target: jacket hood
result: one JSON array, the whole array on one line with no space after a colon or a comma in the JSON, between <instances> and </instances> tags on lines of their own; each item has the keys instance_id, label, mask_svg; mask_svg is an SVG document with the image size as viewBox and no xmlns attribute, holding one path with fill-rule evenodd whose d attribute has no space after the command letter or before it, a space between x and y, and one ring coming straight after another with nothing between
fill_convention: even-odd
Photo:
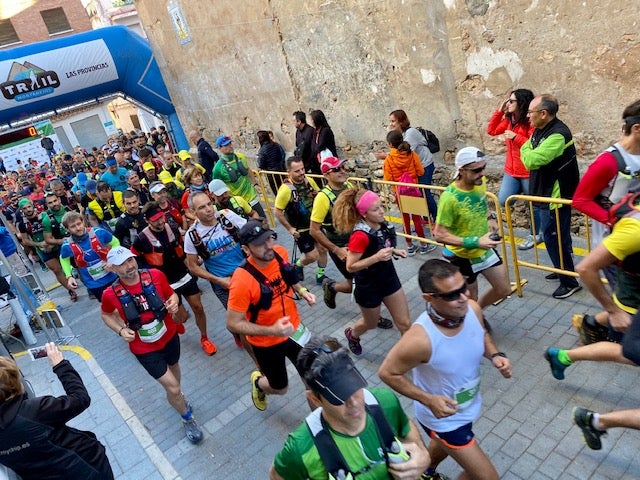
<instances>
[{"instance_id":1,"label":"jacket hood","mask_svg":"<svg viewBox=\"0 0 640 480\"><path fill-rule=\"evenodd\" d=\"M0 428L5 428L14 420L17 415L21 405L26 398L26 394L22 394L13 398L8 401L4 402L0 407Z\"/></svg>"}]
</instances>

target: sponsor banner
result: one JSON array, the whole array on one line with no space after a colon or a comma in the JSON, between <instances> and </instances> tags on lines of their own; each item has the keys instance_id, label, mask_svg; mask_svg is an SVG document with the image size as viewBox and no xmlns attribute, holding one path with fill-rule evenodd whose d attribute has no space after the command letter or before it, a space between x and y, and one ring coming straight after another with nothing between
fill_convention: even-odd
<instances>
[{"instance_id":1,"label":"sponsor banner","mask_svg":"<svg viewBox=\"0 0 640 480\"><path fill-rule=\"evenodd\" d=\"M2 61L0 67L0 110L13 108L20 104L28 104L44 98L50 98L82 90L118 79L117 69L107 46L103 40L94 40L82 44L65 47L45 52L37 53L20 58Z\"/></svg>"}]
</instances>

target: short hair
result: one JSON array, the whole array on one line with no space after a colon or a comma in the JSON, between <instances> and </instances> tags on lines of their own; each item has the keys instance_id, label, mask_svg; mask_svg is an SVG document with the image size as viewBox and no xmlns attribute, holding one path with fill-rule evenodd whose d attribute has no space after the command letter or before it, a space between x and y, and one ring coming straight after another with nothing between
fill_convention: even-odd
<instances>
[{"instance_id":1,"label":"short hair","mask_svg":"<svg viewBox=\"0 0 640 480\"><path fill-rule=\"evenodd\" d=\"M57 179L52 179L49 183L49 187L52 191L55 188L63 187L64 189L64 185L61 180Z\"/></svg>"},{"instance_id":2,"label":"short hair","mask_svg":"<svg viewBox=\"0 0 640 480\"><path fill-rule=\"evenodd\" d=\"M550 94L543 94L539 97L540 99L539 110L546 110L550 115L555 117L559 109L559 105L556 97Z\"/></svg>"},{"instance_id":3,"label":"short hair","mask_svg":"<svg viewBox=\"0 0 640 480\"><path fill-rule=\"evenodd\" d=\"M66 212L63 216L61 222L63 226L63 227L68 228L71 223L73 223L79 219L84 221L85 219L83 215L76 211L71 210L73 211Z\"/></svg>"},{"instance_id":4,"label":"short hair","mask_svg":"<svg viewBox=\"0 0 640 480\"><path fill-rule=\"evenodd\" d=\"M189 208L193 210L193 206L194 200L197 196L201 195L205 195L209 201L211 200L208 194L204 191L200 191L196 190L196 191L191 192L187 199L187 204Z\"/></svg>"},{"instance_id":5,"label":"short hair","mask_svg":"<svg viewBox=\"0 0 640 480\"><path fill-rule=\"evenodd\" d=\"M404 133L410 126L410 122L408 117L405 111L400 109L398 109L391 112L388 116L393 116L396 120Z\"/></svg>"},{"instance_id":6,"label":"short hair","mask_svg":"<svg viewBox=\"0 0 640 480\"><path fill-rule=\"evenodd\" d=\"M123 201L126 199L134 197L138 198L138 193L131 189L128 189L124 190L122 195L123 199Z\"/></svg>"},{"instance_id":7,"label":"short hair","mask_svg":"<svg viewBox=\"0 0 640 480\"><path fill-rule=\"evenodd\" d=\"M96 187L96 191L100 192L101 191L106 191L109 189L111 189L111 187L107 182L103 181L98 181Z\"/></svg>"},{"instance_id":8,"label":"short hair","mask_svg":"<svg viewBox=\"0 0 640 480\"><path fill-rule=\"evenodd\" d=\"M303 123L306 123L306 115L304 112L300 111L297 111L293 113L293 115L296 119L297 120Z\"/></svg>"},{"instance_id":9,"label":"short hair","mask_svg":"<svg viewBox=\"0 0 640 480\"><path fill-rule=\"evenodd\" d=\"M626 107L622 113L622 117L624 121L623 131L625 135L629 135L631 133L631 129L634 124L640 124L640 100L636 100L636 101Z\"/></svg>"},{"instance_id":10,"label":"short hair","mask_svg":"<svg viewBox=\"0 0 640 480\"><path fill-rule=\"evenodd\" d=\"M294 163L303 163L303 162L302 158L296 156L292 156L288 158L287 157L285 164L285 165L287 171L291 170L293 162Z\"/></svg>"},{"instance_id":11,"label":"short hair","mask_svg":"<svg viewBox=\"0 0 640 480\"><path fill-rule=\"evenodd\" d=\"M436 279L440 280L450 278L459 272L459 268L451 263L441 259L431 259L424 262L424 263L420 268L418 274L418 280L420 288L423 293L436 293L436 288L433 280Z\"/></svg>"},{"instance_id":12,"label":"short hair","mask_svg":"<svg viewBox=\"0 0 640 480\"><path fill-rule=\"evenodd\" d=\"M185 184L189 184L191 183L191 179L197 174L203 175L201 171L195 166L191 166L191 167L186 168L183 173L182 178L183 179Z\"/></svg>"},{"instance_id":13,"label":"short hair","mask_svg":"<svg viewBox=\"0 0 640 480\"><path fill-rule=\"evenodd\" d=\"M297 368L304 380L306 385L317 395L321 394L313 380L322 376L324 370L332 367L337 364L344 365L349 363L350 359L348 350L343 347L331 353L313 351L329 341L337 341L335 338L327 336L312 336L300 351L296 362Z\"/></svg>"},{"instance_id":14,"label":"short hair","mask_svg":"<svg viewBox=\"0 0 640 480\"><path fill-rule=\"evenodd\" d=\"M149 201L143 206L141 211L143 215L146 215L146 212L153 209L158 209L160 208L157 202L152 200L153 201Z\"/></svg>"},{"instance_id":15,"label":"short hair","mask_svg":"<svg viewBox=\"0 0 640 480\"><path fill-rule=\"evenodd\" d=\"M0 404L3 404L7 401L23 393L24 391L24 387L21 381L20 372L16 363L11 357L0 356Z\"/></svg>"},{"instance_id":16,"label":"short hair","mask_svg":"<svg viewBox=\"0 0 640 480\"><path fill-rule=\"evenodd\" d=\"M145 147L142 147L138 153L139 157L144 157L151 156L152 154L151 150ZM139 136L138 138L140 138Z\"/></svg>"}]
</instances>

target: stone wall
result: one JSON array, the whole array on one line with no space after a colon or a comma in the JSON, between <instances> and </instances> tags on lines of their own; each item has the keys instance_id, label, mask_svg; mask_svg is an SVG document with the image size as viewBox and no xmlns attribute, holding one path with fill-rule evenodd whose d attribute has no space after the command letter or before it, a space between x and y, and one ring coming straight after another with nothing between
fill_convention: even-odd
<instances>
[{"instance_id":1,"label":"stone wall","mask_svg":"<svg viewBox=\"0 0 640 480\"><path fill-rule=\"evenodd\" d=\"M200 128L206 138L213 139L221 132L232 135L240 148L250 154L256 151L255 131L269 129L288 150L292 150L293 132L291 113L295 110L323 109L334 131L343 155L364 158L385 138L388 112L398 107L407 110L413 124L428 127L440 136L444 154L464 144L473 144L494 155L503 152L503 141L485 136L487 118L513 88L521 87L556 94L561 102L560 117L573 129L581 157L589 158L618 137L622 107L636 99L640 63L637 9L632 2L620 0L601 2L538 0L332 0L293 2L286 0L251 0L235 1L175 0L181 8L192 40L181 46L166 9L153 0L136 0L136 6L185 130Z\"/></svg>"}]
</instances>

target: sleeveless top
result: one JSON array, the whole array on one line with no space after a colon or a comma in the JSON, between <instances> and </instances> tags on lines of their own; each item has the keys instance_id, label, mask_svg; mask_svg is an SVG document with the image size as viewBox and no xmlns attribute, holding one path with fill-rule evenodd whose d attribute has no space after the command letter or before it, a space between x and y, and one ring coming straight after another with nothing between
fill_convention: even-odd
<instances>
[{"instance_id":1,"label":"sleeveless top","mask_svg":"<svg viewBox=\"0 0 640 480\"><path fill-rule=\"evenodd\" d=\"M430 339L432 348L431 358L428 363L422 363L413 369L413 383L428 393L446 396L458 400L458 412L450 417L437 418L429 408L415 400L414 405L416 417L421 424L436 432L450 432L474 420L479 416L481 405L480 382L480 363L484 353L484 332L473 310L469 308L460 331L455 336L449 337L444 335L433 322L427 313L423 312L415 322L423 327Z\"/></svg>"}]
</instances>

